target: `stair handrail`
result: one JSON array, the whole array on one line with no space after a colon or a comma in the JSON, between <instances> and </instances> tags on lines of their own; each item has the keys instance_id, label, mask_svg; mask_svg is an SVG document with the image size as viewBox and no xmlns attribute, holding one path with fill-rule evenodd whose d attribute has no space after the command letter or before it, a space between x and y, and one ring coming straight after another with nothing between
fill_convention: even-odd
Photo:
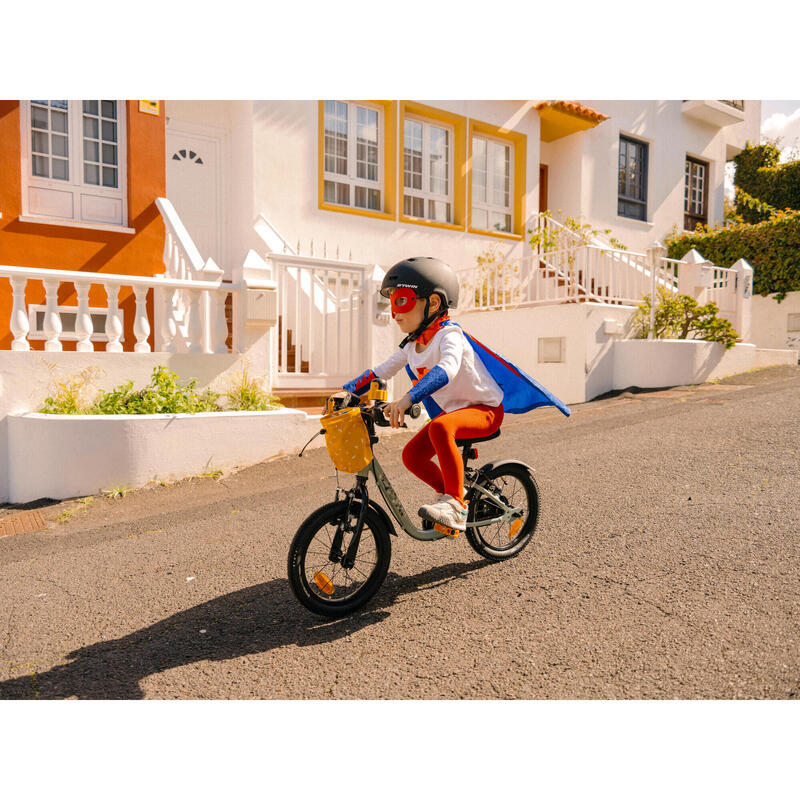
<instances>
[{"instance_id":1,"label":"stair handrail","mask_svg":"<svg viewBox=\"0 0 800 800\"><path fill-rule=\"evenodd\" d=\"M165 266L165 274L172 278L186 279L190 276L195 277L204 270L205 263L198 249L170 200L160 196L155 202L164 222L166 232L163 259Z\"/></svg>"}]
</instances>

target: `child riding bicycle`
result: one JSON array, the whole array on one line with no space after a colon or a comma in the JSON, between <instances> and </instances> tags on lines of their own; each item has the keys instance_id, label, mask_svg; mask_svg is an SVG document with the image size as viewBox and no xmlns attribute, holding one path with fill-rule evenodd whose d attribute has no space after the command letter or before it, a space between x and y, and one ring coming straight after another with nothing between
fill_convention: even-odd
<instances>
[{"instance_id":1,"label":"child riding bicycle","mask_svg":"<svg viewBox=\"0 0 800 800\"><path fill-rule=\"evenodd\" d=\"M568 417L570 409L526 374L465 333L448 315L449 308L457 308L459 292L458 277L451 267L436 258L416 257L397 262L385 275L379 292L390 299L392 316L406 336L390 358L346 384L344 390L360 395L367 391L373 379L389 379L405 366L413 386L403 397L389 404L385 410L393 428L402 425L405 411L414 403L422 402L431 420L408 443L403 451L403 462L407 469L434 489L437 494L435 501L420 508L418 513L424 519L461 532L466 528L467 508L464 502L464 466L456 444L456 439L475 439L490 436L500 428L505 413L521 413L543 405L554 405ZM439 467L432 461L435 454Z\"/></svg>"}]
</instances>

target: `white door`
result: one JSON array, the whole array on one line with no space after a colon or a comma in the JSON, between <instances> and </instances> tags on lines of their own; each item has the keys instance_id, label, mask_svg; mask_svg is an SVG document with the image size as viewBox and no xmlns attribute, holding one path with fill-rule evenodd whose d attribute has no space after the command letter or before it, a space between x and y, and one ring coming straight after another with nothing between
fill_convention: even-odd
<instances>
[{"instance_id":1,"label":"white door","mask_svg":"<svg viewBox=\"0 0 800 800\"><path fill-rule=\"evenodd\" d=\"M167 197L172 203L204 260L211 256L219 266L224 268L223 259L220 164L220 139L213 137L168 128L166 134L166 175Z\"/></svg>"}]
</instances>

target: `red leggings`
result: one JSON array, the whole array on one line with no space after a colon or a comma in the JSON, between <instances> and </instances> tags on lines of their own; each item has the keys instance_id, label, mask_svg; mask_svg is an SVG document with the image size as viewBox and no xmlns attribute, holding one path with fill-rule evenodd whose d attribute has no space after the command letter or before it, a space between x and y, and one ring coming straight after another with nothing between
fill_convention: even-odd
<instances>
[{"instance_id":1,"label":"red leggings","mask_svg":"<svg viewBox=\"0 0 800 800\"><path fill-rule=\"evenodd\" d=\"M476 405L441 414L426 425L409 441L402 453L403 462L407 469L439 493L446 493L463 502L463 486L464 470L461 456L455 442L456 438L476 438L490 435L500 428L504 415L503 406L492 407L484 405ZM438 458L440 468L431 460L435 454Z\"/></svg>"}]
</instances>

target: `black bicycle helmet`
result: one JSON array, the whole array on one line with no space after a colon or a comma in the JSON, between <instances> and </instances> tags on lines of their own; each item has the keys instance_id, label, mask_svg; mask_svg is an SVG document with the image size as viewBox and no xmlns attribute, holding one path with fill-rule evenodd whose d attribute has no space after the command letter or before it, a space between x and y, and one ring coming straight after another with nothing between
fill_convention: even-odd
<instances>
[{"instance_id":1,"label":"black bicycle helmet","mask_svg":"<svg viewBox=\"0 0 800 800\"><path fill-rule=\"evenodd\" d=\"M459 282L455 271L447 264L439 259L430 257L412 257L399 262L390 268L383 279L380 290L381 295L388 297L394 288L413 288L418 297L428 297L436 292L444 298L446 308L457 308L459 293Z\"/></svg>"}]
</instances>

